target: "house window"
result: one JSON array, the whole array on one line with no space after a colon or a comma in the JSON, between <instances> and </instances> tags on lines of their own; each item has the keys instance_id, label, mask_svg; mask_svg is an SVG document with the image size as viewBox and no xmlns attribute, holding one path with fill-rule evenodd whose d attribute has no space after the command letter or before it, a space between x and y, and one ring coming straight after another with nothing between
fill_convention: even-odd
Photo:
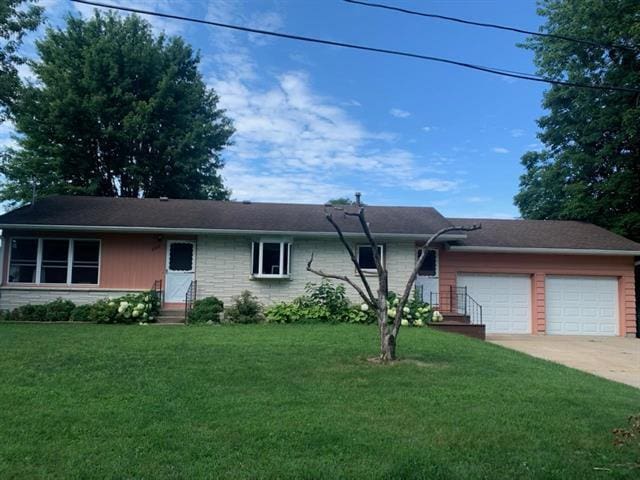
<instances>
[{"instance_id":1,"label":"house window","mask_svg":"<svg viewBox=\"0 0 640 480\"><path fill-rule=\"evenodd\" d=\"M358 264L361 269L365 271L376 271L376 267L372 247L368 245L357 245L357 254ZM378 250L382 265L384 265L384 249L383 245L377 245Z\"/></svg>"},{"instance_id":2,"label":"house window","mask_svg":"<svg viewBox=\"0 0 640 480\"><path fill-rule=\"evenodd\" d=\"M10 262L8 282L32 283L36 282L37 259L38 253L38 239L11 239Z\"/></svg>"},{"instance_id":3,"label":"house window","mask_svg":"<svg viewBox=\"0 0 640 480\"><path fill-rule=\"evenodd\" d=\"M419 270L418 275L425 276L437 276L437 254L436 250L429 249L427 252L427 257ZM420 260L422 253L422 249L418 249L417 252L416 261Z\"/></svg>"},{"instance_id":4,"label":"house window","mask_svg":"<svg viewBox=\"0 0 640 480\"><path fill-rule=\"evenodd\" d=\"M69 240L49 239L42 239L42 249L40 275L40 283L67 283L67 278L69 250Z\"/></svg>"},{"instance_id":5,"label":"house window","mask_svg":"<svg viewBox=\"0 0 640 480\"><path fill-rule=\"evenodd\" d=\"M8 283L57 284L98 284L99 270L100 240L92 240L60 239L51 238L13 238L11 242L8 278Z\"/></svg>"},{"instance_id":6,"label":"house window","mask_svg":"<svg viewBox=\"0 0 640 480\"><path fill-rule=\"evenodd\" d=\"M284 241L273 241L266 240L252 242L252 275L257 278L285 278L290 276L290 265L291 243Z\"/></svg>"},{"instance_id":7,"label":"house window","mask_svg":"<svg viewBox=\"0 0 640 480\"><path fill-rule=\"evenodd\" d=\"M73 240L73 262L71 283L78 284L98 284L99 268L100 241L95 240Z\"/></svg>"}]
</instances>

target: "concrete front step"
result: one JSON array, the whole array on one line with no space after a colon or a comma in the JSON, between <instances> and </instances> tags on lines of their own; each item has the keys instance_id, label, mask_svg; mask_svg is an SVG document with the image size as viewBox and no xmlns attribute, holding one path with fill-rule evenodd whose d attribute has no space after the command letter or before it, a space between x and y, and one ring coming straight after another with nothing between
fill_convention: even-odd
<instances>
[{"instance_id":1,"label":"concrete front step","mask_svg":"<svg viewBox=\"0 0 640 480\"><path fill-rule=\"evenodd\" d=\"M456 313L448 313L442 312L443 320L447 322L461 323L464 324L470 324L470 316L462 314Z\"/></svg>"}]
</instances>

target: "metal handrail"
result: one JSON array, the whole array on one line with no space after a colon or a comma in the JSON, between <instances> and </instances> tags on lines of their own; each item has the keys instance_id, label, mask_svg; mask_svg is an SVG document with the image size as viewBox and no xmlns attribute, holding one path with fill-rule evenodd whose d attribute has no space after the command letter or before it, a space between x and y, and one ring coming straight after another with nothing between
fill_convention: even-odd
<instances>
[{"instance_id":1,"label":"metal handrail","mask_svg":"<svg viewBox=\"0 0 640 480\"><path fill-rule=\"evenodd\" d=\"M185 297L185 324L189 323L188 322L188 317L189 313L193 307L193 305L196 300L197 286L197 280L192 280L186 292Z\"/></svg>"},{"instance_id":2,"label":"metal handrail","mask_svg":"<svg viewBox=\"0 0 640 480\"><path fill-rule=\"evenodd\" d=\"M482 324L483 311L482 306L472 297L467 293L467 287L455 287L450 285L448 291L443 292L430 292L429 299L429 303L431 307L443 313L452 313L461 314L469 317L472 324Z\"/></svg>"},{"instance_id":3,"label":"metal handrail","mask_svg":"<svg viewBox=\"0 0 640 480\"><path fill-rule=\"evenodd\" d=\"M151 291L158 299L161 306L163 302L163 291L162 287L163 283L162 280L155 280L151 288Z\"/></svg>"}]
</instances>

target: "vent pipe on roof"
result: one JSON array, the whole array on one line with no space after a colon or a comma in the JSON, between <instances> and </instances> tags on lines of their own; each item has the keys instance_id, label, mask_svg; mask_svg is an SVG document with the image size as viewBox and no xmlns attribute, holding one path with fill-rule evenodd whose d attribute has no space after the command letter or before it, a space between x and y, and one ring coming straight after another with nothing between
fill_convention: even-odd
<instances>
[{"instance_id":1,"label":"vent pipe on roof","mask_svg":"<svg viewBox=\"0 0 640 480\"><path fill-rule=\"evenodd\" d=\"M355 205L359 207L361 206L361 192L355 192Z\"/></svg>"},{"instance_id":2,"label":"vent pipe on roof","mask_svg":"<svg viewBox=\"0 0 640 480\"><path fill-rule=\"evenodd\" d=\"M160 198L159 196L159 200L163 202L165 202L169 200L169 198L165 196L161 196Z\"/></svg>"},{"instance_id":3,"label":"vent pipe on roof","mask_svg":"<svg viewBox=\"0 0 640 480\"><path fill-rule=\"evenodd\" d=\"M252 203L251 202L250 200L249 200L243 200L242 203L247 205Z\"/></svg>"}]
</instances>

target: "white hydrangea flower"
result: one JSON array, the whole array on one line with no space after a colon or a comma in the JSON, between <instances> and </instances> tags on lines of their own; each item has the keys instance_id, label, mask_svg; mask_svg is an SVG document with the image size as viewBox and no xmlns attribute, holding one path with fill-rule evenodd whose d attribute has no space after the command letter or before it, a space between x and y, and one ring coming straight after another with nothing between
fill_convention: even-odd
<instances>
[{"instance_id":1,"label":"white hydrangea flower","mask_svg":"<svg viewBox=\"0 0 640 480\"><path fill-rule=\"evenodd\" d=\"M361 311L365 312L369 310L369 306L365 303L363 303L360 307Z\"/></svg>"}]
</instances>

